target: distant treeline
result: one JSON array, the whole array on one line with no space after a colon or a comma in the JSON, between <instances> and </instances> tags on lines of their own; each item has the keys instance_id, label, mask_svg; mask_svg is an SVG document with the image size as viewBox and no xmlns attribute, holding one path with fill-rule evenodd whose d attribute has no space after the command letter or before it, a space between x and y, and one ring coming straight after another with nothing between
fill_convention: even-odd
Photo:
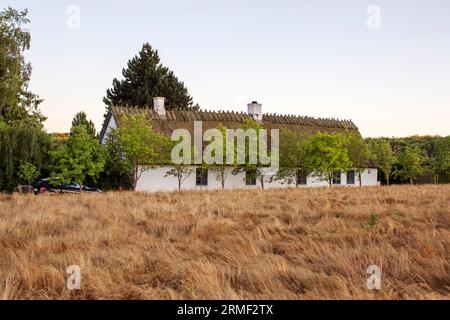
<instances>
[{"instance_id":1,"label":"distant treeline","mask_svg":"<svg viewBox=\"0 0 450 320\"><path fill-rule=\"evenodd\" d=\"M366 138L365 141L372 147L371 150L374 151L374 146L384 142L388 143L392 150L393 157L392 170L392 174L389 181L394 184L399 184L408 182L406 178L399 173L403 168L402 162L409 160L404 158L405 152L415 155L419 161L418 174L415 183L450 183L450 161L449 157L450 153L450 136L445 137L425 135L423 136L416 135L414 136L400 138L396 137ZM386 177L383 171L379 170L380 180L386 184ZM376 159L376 153L372 156Z\"/></svg>"}]
</instances>

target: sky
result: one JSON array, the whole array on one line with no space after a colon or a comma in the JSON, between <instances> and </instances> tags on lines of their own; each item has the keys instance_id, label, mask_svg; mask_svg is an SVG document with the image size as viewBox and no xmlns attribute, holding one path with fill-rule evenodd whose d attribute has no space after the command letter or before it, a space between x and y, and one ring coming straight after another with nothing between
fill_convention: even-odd
<instances>
[{"instance_id":1,"label":"sky","mask_svg":"<svg viewBox=\"0 0 450 320\"><path fill-rule=\"evenodd\" d=\"M41 109L48 118L44 125L48 132L68 132L74 113L84 110L100 131L105 110L102 100L114 77L121 78L121 72L128 60L138 53L144 42L149 42L159 53L163 64L173 70L179 79L184 82L195 102L204 109L246 111L248 103L255 100L262 104L263 113L289 114L354 120L363 136L407 136L417 134L450 135L450 1L446 0L354 0L280 1L190 0L149 1L64 0L16 1L0 0L0 7L28 8L31 22L27 28L31 31L32 47L25 55L34 68L30 88L44 99Z\"/></svg>"}]
</instances>

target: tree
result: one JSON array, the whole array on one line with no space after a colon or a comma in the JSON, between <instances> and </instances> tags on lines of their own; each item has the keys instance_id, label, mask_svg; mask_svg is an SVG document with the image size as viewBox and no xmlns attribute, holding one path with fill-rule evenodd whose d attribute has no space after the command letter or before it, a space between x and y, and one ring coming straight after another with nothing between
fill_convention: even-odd
<instances>
[{"instance_id":1,"label":"tree","mask_svg":"<svg viewBox=\"0 0 450 320\"><path fill-rule=\"evenodd\" d=\"M417 176L423 172L422 164L421 150L417 147L407 147L404 151L399 157L398 159L400 167L395 172L396 175L404 179L408 179L412 185Z\"/></svg>"},{"instance_id":2,"label":"tree","mask_svg":"<svg viewBox=\"0 0 450 320\"><path fill-rule=\"evenodd\" d=\"M345 140L342 135L323 133L320 132L310 138L307 148L307 160L308 166L319 179L323 181L327 181L330 187L332 187L334 174L347 170L351 167L351 162L349 158L347 149L345 145Z\"/></svg>"},{"instance_id":3,"label":"tree","mask_svg":"<svg viewBox=\"0 0 450 320\"><path fill-rule=\"evenodd\" d=\"M80 193L82 190L82 186L88 176L89 177L95 180L104 168L105 162L105 155L97 139L92 138L87 132L85 126L75 127L71 135L68 139L66 144L64 144L58 149L52 152L52 156L57 164L54 171L51 175L51 180L56 183L66 183L66 184L74 182L78 183L80 187Z\"/></svg>"},{"instance_id":4,"label":"tree","mask_svg":"<svg viewBox=\"0 0 450 320\"><path fill-rule=\"evenodd\" d=\"M21 183L26 183L27 185L31 185L33 181L35 181L39 176L39 171L36 166L28 162L23 163L19 168L19 173L18 173Z\"/></svg>"},{"instance_id":5,"label":"tree","mask_svg":"<svg viewBox=\"0 0 450 320\"><path fill-rule=\"evenodd\" d=\"M8 125L28 127L35 127L42 128L42 122L46 119L37 108L42 101L39 97L28 90L28 85L30 80L32 69L31 65L25 62L24 51L30 49L31 37L29 31L23 27L31 21L27 18L28 10L18 11L9 7L0 13L0 117L1 121Z\"/></svg>"},{"instance_id":6,"label":"tree","mask_svg":"<svg viewBox=\"0 0 450 320\"><path fill-rule=\"evenodd\" d=\"M87 116L85 112L81 111L74 116L72 123L71 132L73 132L74 128L82 126L84 126L87 132L91 137L95 138L96 136L96 132L94 123L90 120L87 119Z\"/></svg>"},{"instance_id":7,"label":"tree","mask_svg":"<svg viewBox=\"0 0 450 320\"><path fill-rule=\"evenodd\" d=\"M170 169L167 171L165 176L173 176L177 178L178 184L178 190L181 190L181 186L188 177L190 177L194 170L191 166L195 155L198 152L195 147L192 143L190 133L187 131L183 131L177 136L172 136L171 140L169 143L171 151L170 164Z\"/></svg>"},{"instance_id":8,"label":"tree","mask_svg":"<svg viewBox=\"0 0 450 320\"><path fill-rule=\"evenodd\" d=\"M123 116L121 120L121 124L117 131L124 155L132 165L131 177L133 190L135 190L138 182L142 174L158 164L162 164L169 161L170 142L167 137L154 131L148 120L143 116Z\"/></svg>"},{"instance_id":9,"label":"tree","mask_svg":"<svg viewBox=\"0 0 450 320\"><path fill-rule=\"evenodd\" d=\"M348 154L349 158L352 164L352 169L358 174L359 184L360 188L362 185L362 174L368 167L370 156L371 156L369 146L362 138L359 134L348 134L346 137L347 141L346 146L347 144Z\"/></svg>"},{"instance_id":10,"label":"tree","mask_svg":"<svg viewBox=\"0 0 450 320\"><path fill-rule=\"evenodd\" d=\"M189 94L183 82L180 82L173 72L161 64L158 51L153 49L149 43L145 43L138 55L128 61L127 68L122 70L123 80L114 79L112 88L108 89L104 102L107 106L120 105L124 105L143 108L148 107L153 108L153 97L162 96L166 98L166 109L170 110L175 108L190 109L194 108L198 109L198 106L193 106L192 98Z\"/></svg>"},{"instance_id":11,"label":"tree","mask_svg":"<svg viewBox=\"0 0 450 320\"><path fill-rule=\"evenodd\" d=\"M246 172L246 178L257 179L260 183L261 188L264 189L264 166L261 162L260 137L260 130L263 129L262 125L251 119L245 120L240 129L247 133L243 145L237 141L235 151L236 151L235 160L235 167L232 174L236 174L240 172ZM243 155L244 161L239 161L239 155L240 151Z\"/></svg>"},{"instance_id":12,"label":"tree","mask_svg":"<svg viewBox=\"0 0 450 320\"><path fill-rule=\"evenodd\" d=\"M216 129L218 134L220 131L220 137L214 137L214 141L212 141L205 151L207 154L214 162L210 164L204 164L203 167L210 170L213 174L216 180L221 183L221 188L225 190L225 184L227 176L227 170L230 165L231 164L227 164L226 153L226 149L228 137L227 136L226 129L223 125L219 125ZM210 152L207 151L212 147ZM217 141L216 139L221 139Z\"/></svg>"},{"instance_id":13,"label":"tree","mask_svg":"<svg viewBox=\"0 0 450 320\"><path fill-rule=\"evenodd\" d=\"M437 183L444 177L450 175L450 136L445 137L441 137L437 138L434 142L433 149L433 155L429 158L431 158L431 171L433 175L434 182Z\"/></svg>"},{"instance_id":14,"label":"tree","mask_svg":"<svg viewBox=\"0 0 450 320\"><path fill-rule=\"evenodd\" d=\"M387 185L389 185L390 179L391 174L393 169L393 166L396 160L391 145L388 140L384 139L378 139L374 140L371 140L369 144L371 151L377 162L380 169L384 174L386 179Z\"/></svg>"},{"instance_id":15,"label":"tree","mask_svg":"<svg viewBox=\"0 0 450 320\"><path fill-rule=\"evenodd\" d=\"M308 169L306 161L307 147L307 137L303 134L285 129L281 131L280 140L280 167L275 178L276 179L285 181L289 184L294 183L298 188L299 182L298 176L307 175L309 170Z\"/></svg>"},{"instance_id":16,"label":"tree","mask_svg":"<svg viewBox=\"0 0 450 320\"><path fill-rule=\"evenodd\" d=\"M105 190L130 189L132 188L132 181L131 179L133 170L131 162L124 156L124 152L120 142L120 138L117 131L112 131L107 136L104 148L106 157L106 161L104 170L101 174L99 179L101 188Z\"/></svg>"},{"instance_id":17,"label":"tree","mask_svg":"<svg viewBox=\"0 0 450 320\"><path fill-rule=\"evenodd\" d=\"M32 127L20 127L4 126L0 125L0 190L9 192L15 189L19 183L24 182L19 176L20 166L27 162L36 167L39 172L46 172L51 163L48 153L53 147L51 136L39 129Z\"/></svg>"},{"instance_id":18,"label":"tree","mask_svg":"<svg viewBox=\"0 0 450 320\"><path fill-rule=\"evenodd\" d=\"M178 184L178 190L181 190L181 187L183 183L193 172L193 170L191 166L187 164L172 164L170 169L166 174L165 176L173 176L177 178Z\"/></svg>"}]
</instances>

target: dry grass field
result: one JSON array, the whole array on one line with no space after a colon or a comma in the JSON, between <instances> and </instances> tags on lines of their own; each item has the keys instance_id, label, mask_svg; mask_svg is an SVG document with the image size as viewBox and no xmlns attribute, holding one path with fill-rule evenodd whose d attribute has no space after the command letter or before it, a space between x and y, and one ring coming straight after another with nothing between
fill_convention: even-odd
<instances>
[{"instance_id":1,"label":"dry grass field","mask_svg":"<svg viewBox=\"0 0 450 320\"><path fill-rule=\"evenodd\" d=\"M163 193L149 194L124 192L120 193L44 196L0 195L0 298L7 299L450 299L450 185L438 186L429 185L362 188L306 189ZM66 288L66 268L70 265L80 265L82 272L81 289L72 291ZM374 264L382 268L382 290L370 290L366 288L367 267Z\"/></svg>"}]
</instances>

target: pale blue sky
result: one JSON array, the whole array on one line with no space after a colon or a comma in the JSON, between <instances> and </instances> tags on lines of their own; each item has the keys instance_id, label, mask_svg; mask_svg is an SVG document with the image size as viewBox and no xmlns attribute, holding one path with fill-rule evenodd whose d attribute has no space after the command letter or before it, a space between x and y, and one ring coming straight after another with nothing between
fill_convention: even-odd
<instances>
[{"instance_id":1,"label":"pale blue sky","mask_svg":"<svg viewBox=\"0 0 450 320\"><path fill-rule=\"evenodd\" d=\"M204 109L225 109L245 111L247 102L257 100L263 104L263 112L268 112L352 119L364 136L403 136L415 134L450 134L450 0L395 0L243 1L194 0L174 1L85 1L78 0L1 1L1 7L30 8L32 47L27 56L34 69L31 84L32 89L46 100L41 107L47 118L47 131L68 132L73 114L83 109L100 129L105 108L101 100L114 77L120 77L127 60L137 53L145 41L159 50L162 61L185 83L194 99ZM369 15L365 12L370 5L377 5L381 10L381 30L371 30L365 26ZM77 5L81 10L81 29L72 31L67 26L69 5Z\"/></svg>"}]
</instances>

